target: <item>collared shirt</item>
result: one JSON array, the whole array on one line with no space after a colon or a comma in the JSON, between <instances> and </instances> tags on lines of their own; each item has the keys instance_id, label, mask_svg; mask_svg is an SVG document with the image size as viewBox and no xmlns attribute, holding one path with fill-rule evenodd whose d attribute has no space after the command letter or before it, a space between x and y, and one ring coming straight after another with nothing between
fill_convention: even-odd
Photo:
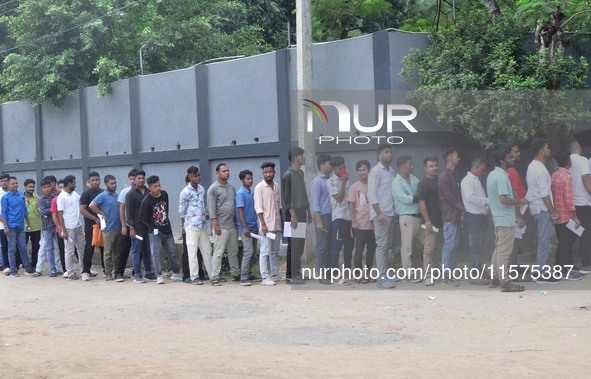
<instances>
[{"instance_id":1,"label":"collared shirt","mask_svg":"<svg viewBox=\"0 0 591 379\"><path fill-rule=\"evenodd\" d=\"M53 220L51 212L51 206L54 199L55 199L55 195L52 194L49 198L44 196L39 199L38 206L38 211L41 216L42 226L42 230L55 231L56 226Z\"/></svg>"},{"instance_id":2,"label":"collared shirt","mask_svg":"<svg viewBox=\"0 0 591 379\"><path fill-rule=\"evenodd\" d=\"M443 173L439 176L438 183L438 188L441 212L442 214L442 222L447 223L459 224L461 219L461 210L455 207L457 204L461 204L461 194L459 182L455 172L446 167Z\"/></svg>"},{"instance_id":3,"label":"collared shirt","mask_svg":"<svg viewBox=\"0 0 591 379\"><path fill-rule=\"evenodd\" d=\"M573 180L570 171L563 167L559 167L551 176L551 189L553 196L554 204L558 217L556 221L557 224L563 224L568 222L572 217L572 213L576 210L574 201L573 200Z\"/></svg>"},{"instance_id":4,"label":"collared shirt","mask_svg":"<svg viewBox=\"0 0 591 379\"><path fill-rule=\"evenodd\" d=\"M416 215L420 214L420 208L418 202L413 202L413 197L417 194L419 179L415 176L409 173L410 185L399 173L393 180L391 190L394 201L396 215Z\"/></svg>"},{"instance_id":5,"label":"collared shirt","mask_svg":"<svg viewBox=\"0 0 591 379\"><path fill-rule=\"evenodd\" d=\"M529 208L531 215L533 216L542 212L547 212L548 210L542 199L549 195L552 202L551 183L551 177L545 165L541 161L534 159L529 165L527 170L526 181L528 188L526 196L530 203Z\"/></svg>"},{"instance_id":6,"label":"collared shirt","mask_svg":"<svg viewBox=\"0 0 591 379\"><path fill-rule=\"evenodd\" d=\"M571 162L570 172L572 177L572 182L573 198L575 206L587 206L591 205L591 198L584 185L583 176L591 174L591 173L587 159L577 154L570 154Z\"/></svg>"},{"instance_id":7,"label":"collared shirt","mask_svg":"<svg viewBox=\"0 0 591 379\"><path fill-rule=\"evenodd\" d=\"M246 226L251 232L256 232L258 228L257 217L254 205L254 192L248 189L241 185L241 188L237 191L235 200L236 206L236 223L239 233L243 232L245 225L243 225L238 214L238 207L243 209Z\"/></svg>"},{"instance_id":8,"label":"collared shirt","mask_svg":"<svg viewBox=\"0 0 591 379\"><path fill-rule=\"evenodd\" d=\"M465 211L472 214L488 214L489 201L479 178L469 171L461 182L461 193Z\"/></svg>"},{"instance_id":9,"label":"collared shirt","mask_svg":"<svg viewBox=\"0 0 591 379\"><path fill-rule=\"evenodd\" d=\"M255 187L254 195L255 209L257 214L263 214L263 218L269 231L281 231L282 229L280 212L281 208L280 189L278 184L274 182L272 187L264 180Z\"/></svg>"},{"instance_id":10,"label":"collared shirt","mask_svg":"<svg viewBox=\"0 0 591 379\"><path fill-rule=\"evenodd\" d=\"M199 184L196 190L190 183L180 192L179 205L179 213L182 219L184 217L184 228L187 228L191 230L203 230L207 228L206 217L205 194L204 187Z\"/></svg>"},{"instance_id":11,"label":"collared shirt","mask_svg":"<svg viewBox=\"0 0 591 379\"><path fill-rule=\"evenodd\" d=\"M378 204L381 211L385 216L394 216L394 204L391 190L392 182L395 176L395 171L389 166L386 168L380 161L370 170L368 178L368 195L367 195L370 206L370 219L373 220L377 215L373 207L374 204Z\"/></svg>"},{"instance_id":12,"label":"collared shirt","mask_svg":"<svg viewBox=\"0 0 591 379\"><path fill-rule=\"evenodd\" d=\"M207 192L207 202L208 212L211 219L217 219L220 227L224 229L231 229L235 227L235 201L236 189L230 184L222 185L217 179L209 188Z\"/></svg>"},{"instance_id":13,"label":"collared shirt","mask_svg":"<svg viewBox=\"0 0 591 379\"><path fill-rule=\"evenodd\" d=\"M439 200L438 187L438 177L432 178L425 176L419 181L417 193L419 201L424 200L426 207L429 220L434 227L441 228L443 224Z\"/></svg>"},{"instance_id":14,"label":"collared shirt","mask_svg":"<svg viewBox=\"0 0 591 379\"><path fill-rule=\"evenodd\" d=\"M58 212L61 211L63 212L64 225L63 226L67 229L74 229L82 226L82 220L80 210L80 195L74 191L68 193L63 190L57 198L57 206Z\"/></svg>"},{"instance_id":15,"label":"collared shirt","mask_svg":"<svg viewBox=\"0 0 591 379\"><path fill-rule=\"evenodd\" d=\"M332 220L340 219L347 220L351 220L348 205L347 198L350 188L350 181L348 180L345 185L345 190L343 200L339 203L334 196L338 194L341 187L342 179L336 175L332 175L327 181L327 188L330 198L331 205L332 211Z\"/></svg>"},{"instance_id":16,"label":"collared shirt","mask_svg":"<svg viewBox=\"0 0 591 379\"><path fill-rule=\"evenodd\" d=\"M25 195L25 198L28 214L30 229L28 232L40 231L42 226L41 217L38 210L38 203L40 198L37 194L33 194L28 200Z\"/></svg>"},{"instance_id":17,"label":"collared shirt","mask_svg":"<svg viewBox=\"0 0 591 379\"><path fill-rule=\"evenodd\" d=\"M9 228L13 228L24 229L25 219L29 216L25 202L24 194L17 190L17 192L8 191L1 199L2 209L2 218L6 220Z\"/></svg>"},{"instance_id":18,"label":"collared shirt","mask_svg":"<svg viewBox=\"0 0 591 379\"><path fill-rule=\"evenodd\" d=\"M513 199L514 198L511 184L508 173L502 168L497 166L488 176L487 181L487 188L489 196L491 214L492 214L495 227L514 227L516 223L515 206L501 203L500 198L501 195L505 195L509 198Z\"/></svg>"},{"instance_id":19,"label":"collared shirt","mask_svg":"<svg viewBox=\"0 0 591 379\"><path fill-rule=\"evenodd\" d=\"M107 217L105 231L120 231L122 227L121 222L119 215L119 208L118 195L116 192L112 192L105 190L93 199L92 203L95 203L100 209Z\"/></svg>"},{"instance_id":20,"label":"collared shirt","mask_svg":"<svg viewBox=\"0 0 591 379\"><path fill-rule=\"evenodd\" d=\"M149 194L149 190L144 185L143 190L143 194L140 187L134 186L132 190L129 191L125 198L125 214L126 224L134 227L136 234L143 236L146 236L148 231L146 224L142 222L140 216L140 212L141 204L144 198Z\"/></svg>"},{"instance_id":21,"label":"collared shirt","mask_svg":"<svg viewBox=\"0 0 591 379\"><path fill-rule=\"evenodd\" d=\"M316 177L312 181L310 186L311 204L311 212L318 212L322 215L326 215L331 214L332 210L330 199L330 197L327 186L328 175L325 175L319 172Z\"/></svg>"},{"instance_id":22,"label":"collared shirt","mask_svg":"<svg viewBox=\"0 0 591 379\"><path fill-rule=\"evenodd\" d=\"M295 171L291 166L283 176L281 180L282 198L287 209L305 209L309 207L309 202L304 179L304 174L302 170Z\"/></svg>"},{"instance_id":23,"label":"collared shirt","mask_svg":"<svg viewBox=\"0 0 591 379\"><path fill-rule=\"evenodd\" d=\"M355 220L358 225L360 230L373 230L373 224L370 219L370 206L367 198L368 188L368 184L358 181L351 185L348 195L348 202L354 203L355 209Z\"/></svg>"}]
</instances>

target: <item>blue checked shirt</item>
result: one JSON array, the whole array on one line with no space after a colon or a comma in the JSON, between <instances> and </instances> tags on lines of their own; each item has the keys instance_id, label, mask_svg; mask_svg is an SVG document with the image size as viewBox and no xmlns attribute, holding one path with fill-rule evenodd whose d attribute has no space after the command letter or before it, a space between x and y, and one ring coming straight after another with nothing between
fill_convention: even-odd
<instances>
[{"instance_id":1,"label":"blue checked shirt","mask_svg":"<svg viewBox=\"0 0 591 379\"><path fill-rule=\"evenodd\" d=\"M181 217L185 219L184 223L184 227L193 230L202 230L207 228L206 218L205 191L201 185L199 185L197 190L189 183L180 193L179 206L179 213Z\"/></svg>"}]
</instances>

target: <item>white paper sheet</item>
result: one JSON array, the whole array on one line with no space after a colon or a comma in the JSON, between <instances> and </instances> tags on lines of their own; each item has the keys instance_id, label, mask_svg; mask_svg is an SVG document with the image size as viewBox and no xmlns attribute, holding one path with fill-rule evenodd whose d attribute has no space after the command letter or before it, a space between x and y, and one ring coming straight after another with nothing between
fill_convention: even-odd
<instances>
[{"instance_id":1,"label":"white paper sheet","mask_svg":"<svg viewBox=\"0 0 591 379\"><path fill-rule=\"evenodd\" d=\"M306 223L302 222L298 222L297 227L296 229L292 230L290 222L285 222L284 225L284 236L286 237L297 238L305 238L306 236Z\"/></svg>"},{"instance_id":2,"label":"white paper sheet","mask_svg":"<svg viewBox=\"0 0 591 379\"><path fill-rule=\"evenodd\" d=\"M516 223L515 230L515 238L518 239L523 239L523 236L526 230L527 226L525 225L524 224L523 228L519 228L517 224Z\"/></svg>"},{"instance_id":3,"label":"white paper sheet","mask_svg":"<svg viewBox=\"0 0 591 379\"><path fill-rule=\"evenodd\" d=\"M575 229L576 225L575 221L571 219L567 222L566 226L567 228L580 237L585 230L585 228L581 226Z\"/></svg>"}]
</instances>

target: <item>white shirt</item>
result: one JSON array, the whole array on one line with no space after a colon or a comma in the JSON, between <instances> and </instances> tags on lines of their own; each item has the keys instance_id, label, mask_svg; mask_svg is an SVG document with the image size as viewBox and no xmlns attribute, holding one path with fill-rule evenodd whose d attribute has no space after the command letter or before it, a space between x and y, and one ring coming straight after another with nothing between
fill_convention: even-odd
<instances>
[{"instance_id":1,"label":"white shirt","mask_svg":"<svg viewBox=\"0 0 591 379\"><path fill-rule=\"evenodd\" d=\"M526 181L528 189L526 195L526 199L530 202L529 209L532 216L533 216L542 212L547 212L548 210L542 199L547 196L550 196L550 201L552 201L551 182L551 177L545 165L540 161L535 159L529 164L526 175Z\"/></svg>"},{"instance_id":2,"label":"white shirt","mask_svg":"<svg viewBox=\"0 0 591 379\"><path fill-rule=\"evenodd\" d=\"M461 192L462 198L466 212L473 214L488 214L489 202L481 182L478 177L470 172L468 172L461 182Z\"/></svg>"},{"instance_id":3,"label":"white shirt","mask_svg":"<svg viewBox=\"0 0 591 379\"><path fill-rule=\"evenodd\" d=\"M575 206L587 206L591 205L591 199L587 191L584 186L583 179L583 175L590 175L591 173L587 159L578 154L570 154L571 161L571 165L570 172L572 177L573 187L573 198Z\"/></svg>"},{"instance_id":4,"label":"white shirt","mask_svg":"<svg viewBox=\"0 0 591 379\"><path fill-rule=\"evenodd\" d=\"M343 180L334 173L327 181L327 188L330 196L330 200L332 209L332 221L337 220L335 219L351 220L348 205L347 199L350 187L350 180L347 181L345 185L345 190L343 199L340 203L336 200L335 195L339 193L342 181Z\"/></svg>"},{"instance_id":5,"label":"white shirt","mask_svg":"<svg viewBox=\"0 0 591 379\"><path fill-rule=\"evenodd\" d=\"M58 211L63 211L64 225L66 229L74 229L82 226L82 222L80 210L80 196L74 190L70 195L66 191L62 191L57 199L57 205Z\"/></svg>"}]
</instances>

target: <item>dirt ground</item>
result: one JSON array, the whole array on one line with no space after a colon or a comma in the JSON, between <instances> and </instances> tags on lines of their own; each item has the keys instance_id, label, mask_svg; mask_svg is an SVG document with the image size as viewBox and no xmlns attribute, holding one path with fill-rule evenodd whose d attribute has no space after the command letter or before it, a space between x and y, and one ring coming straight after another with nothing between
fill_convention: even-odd
<instances>
[{"instance_id":1,"label":"dirt ground","mask_svg":"<svg viewBox=\"0 0 591 379\"><path fill-rule=\"evenodd\" d=\"M401 284L394 290L378 290L375 285L323 286L312 283L292 288L287 285L242 287L235 283L227 283L221 287L197 286L167 281L166 285L106 282L98 278L85 282L46 277L34 278L22 275L18 278L0 276L0 365L3 378L114 377L244 378L343 377L379 378L404 377L587 377L590 369L589 350L591 337L591 275L580 281L543 286L528 282L524 293L504 293L484 287L476 288L464 281L459 289L448 289L439 284L428 289L420 284Z\"/></svg>"}]
</instances>

